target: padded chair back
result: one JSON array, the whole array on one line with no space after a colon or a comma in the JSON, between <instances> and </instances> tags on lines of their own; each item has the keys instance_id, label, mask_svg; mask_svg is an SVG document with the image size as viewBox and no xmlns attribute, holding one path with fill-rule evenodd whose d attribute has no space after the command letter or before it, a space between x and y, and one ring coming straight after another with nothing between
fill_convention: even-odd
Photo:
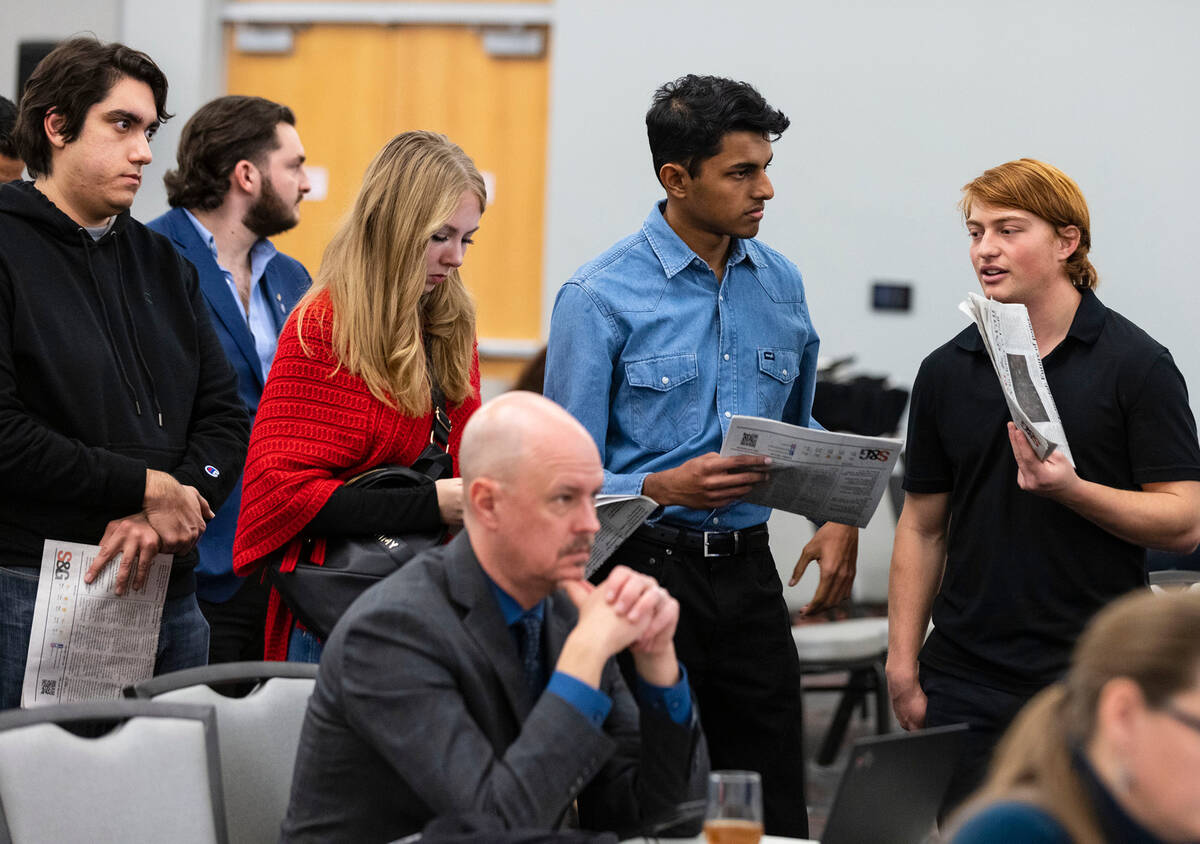
<instances>
[{"instance_id":1,"label":"padded chair back","mask_svg":"<svg viewBox=\"0 0 1200 844\"><path fill-rule=\"evenodd\" d=\"M132 688L137 695L149 694L156 702L202 704L214 707L218 726L227 823L231 844L276 841L289 800L292 774L307 703L314 687L317 666L297 663L255 662L216 665L162 675ZM259 681L259 685L244 697L226 697L209 686Z\"/></svg>"},{"instance_id":2,"label":"padded chair back","mask_svg":"<svg viewBox=\"0 0 1200 844\"><path fill-rule=\"evenodd\" d=\"M119 700L42 707L0 713L0 841L9 842L152 842L170 841L176 844L221 844L227 843L215 715L211 707L160 704L139 700ZM98 738L82 738L59 725L116 721L118 727Z\"/></svg>"},{"instance_id":3,"label":"padded chair back","mask_svg":"<svg viewBox=\"0 0 1200 844\"><path fill-rule=\"evenodd\" d=\"M1191 591L1200 593L1200 571L1188 569L1160 569L1148 572L1148 580L1151 590L1159 594L1177 593Z\"/></svg>"}]
</instances>

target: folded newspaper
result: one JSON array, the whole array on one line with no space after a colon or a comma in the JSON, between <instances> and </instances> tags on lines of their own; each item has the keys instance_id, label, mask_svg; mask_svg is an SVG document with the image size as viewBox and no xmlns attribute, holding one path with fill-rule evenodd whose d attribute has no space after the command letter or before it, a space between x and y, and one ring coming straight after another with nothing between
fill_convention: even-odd
<instances>
[{"instance_id":1,"label":"folded newspaper","mask_svg":"<svg viewBox=\"0 0 1200 844\"><path fill-rule=\"evenodd\" d=\"M592 551L586 567L586 577L591 577L611 555L659 506L655 501L645 495L599 495L596 501L597 517L600 523L600 530L594 539Z\"/></svg>"},{"instance_id":2,"label":"folded newspaper","mask_svg":"<svg viewBox=\"0 0 1200 844\"><path fill-rule=\"evenodd\" d=\"M959 304L959 310L975 322L999 380L1013 421L1024 434L1040 460L1046 460L1056 448L1075 466L1058 411L1047 382L1035 338L1025 305L1001 303L969 292L967 300Z\"/></svg>"},{"instance_id":3,"label":"folded newspaper","mask_svg":"<svg viewBox=\"0 0 1200 844\"><path fill-rule=\"evenodd\" d=\"M139 592L129 588L123 596L115 594L115 583L121 555L111 560L91 584L84 583L83 576L100 550L97 546L46 539L44 549L22 693L22 707L107 698L119 698L125 686L153 676L161 617L173 558L168 553L154 556L147 581Z\"/></svg>"},{"instance_id":4,"label":"folded newspaper","mask_svg":"<svg viewBox=\"0 0 1200 844\"><path fill-rule=\"evenodd\" d=\"M766 479L755 485L743 500L803 515L819 521L831 521L862 527L867 525L879 504L902 448L902 440L816 430L769 419L734 415L719 453L723 456L740 455L768 455L772 460Z\"/></svg>"}]
</instances>

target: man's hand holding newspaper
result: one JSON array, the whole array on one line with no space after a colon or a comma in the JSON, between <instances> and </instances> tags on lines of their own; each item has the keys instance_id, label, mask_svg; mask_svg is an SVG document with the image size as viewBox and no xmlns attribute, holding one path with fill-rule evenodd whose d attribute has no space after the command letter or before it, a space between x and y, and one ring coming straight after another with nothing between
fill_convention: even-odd
<instances>
[{"instance_id":1,"label":"man's hand holding newspaper","mask_svg":"<svg viewBox=\"0 0 1200 844\"><path fill-rule=\"evenodd\" d=\"M1028 440L1012 421L1007 426L1010 441L1018 468L1018 484L1021 489L1035 494L1060 500L1069 493L1072 486L1080 480L1072 464L1060 450L1047 456L1045 460L1039 459Z\"/></svg>"},{"instance_id":2,"label":"man's hand holding newspaper","mask_svg":"<svg viewBox=\"0 0 1200 844\"><path fill-rule=\"evenodd\" d=\"M1074 463L1058 411L1046 380L1036 339L1024 304L1002 303L968 292L968 299L959 305L959 310L975 322L1002 389L1014 423L1040 461L1046 461L1057 448L1073 468ZM1031 483L1040 484L1027 472Z\"/></svg>"}]
</instances>

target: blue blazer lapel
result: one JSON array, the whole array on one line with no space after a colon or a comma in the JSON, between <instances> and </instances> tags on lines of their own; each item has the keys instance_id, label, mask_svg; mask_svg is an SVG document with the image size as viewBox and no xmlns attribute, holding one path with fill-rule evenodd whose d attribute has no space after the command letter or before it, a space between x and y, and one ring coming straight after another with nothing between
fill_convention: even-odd
<instances>
[{"instance_id":1,"label":"blue blazer lapel","mask_svg":"<svg viewBox=\"0 0 1200 844\"><path fill-rule=\"evenodd\" d=\"M260 390L265 380L260 361L245 315L239 303L229 289L228 283L206 244L202 241L191 222L181 209L174 209L170 214L170 233L181 252L197 269L201 291L216 321L234 341L238 350L243 356L251 374L255 375Z\"/></svg>"},{"instance_id":2,"label":"blue blazer lapel","mask_svg":"<svg viewBox=\"0 0 1200 844\"><path fill-rule=\"evenodd\" d=\"M277 278L269 264L267 269L263 276L263 280L272 317L277 335L281 331L289 312L288 303L281 284L281 280Z\"/></svg>"},{"instance_id":3,"label":"blue blazer lapel","mask_svg":"<svg viewBox=\"0 0 1200 844\"><path fill-rule=\"evenodd\" d=\"M299 271L291 269L285 259L278 255L267 266L262 280L270 307L270 312L274 321L277 336L282 329L291 311L309 286L309 279L302 267L293 264Z\"/></svg>"}]
</instances>

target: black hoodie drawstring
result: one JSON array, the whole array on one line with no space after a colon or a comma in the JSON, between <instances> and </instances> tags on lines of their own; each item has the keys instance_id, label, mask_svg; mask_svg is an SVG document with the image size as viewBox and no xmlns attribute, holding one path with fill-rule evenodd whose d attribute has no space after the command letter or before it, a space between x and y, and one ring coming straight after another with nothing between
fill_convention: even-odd
<instances>
[{"instance_id":1,"label":"black hoodie drawstring","mask_svg":"<svg viewBox=\"0 0 1200 844\"><path fill-rule=\"evenodd\" d=\"M137 415L141 417L141 410L134 386L128 374L121 355L118 349L100 284L95 274L91 256L91 236L83 229L79 227L78 232L81 237L89 274L93 284L99 303L110 347L130 396L134 404Z\"/></svg>"},{"instance_id":2,"label":"black hoodie drawstring","mask_svg":"<svg viewBox=\"0 0 1200 844\"><path fill-rule=\"evenodd\" d=\"M163 417L154 379L147 364L141 347L135 319L133 317L126 293L120 256L120 248L118 243L116 250L119 295L126 318L130 327L134 349L142 370L149 384L151 395L159 426L163 428ZM114 231L112 235L115 241L120 232Z\"/></svg>"}]
</instances>

